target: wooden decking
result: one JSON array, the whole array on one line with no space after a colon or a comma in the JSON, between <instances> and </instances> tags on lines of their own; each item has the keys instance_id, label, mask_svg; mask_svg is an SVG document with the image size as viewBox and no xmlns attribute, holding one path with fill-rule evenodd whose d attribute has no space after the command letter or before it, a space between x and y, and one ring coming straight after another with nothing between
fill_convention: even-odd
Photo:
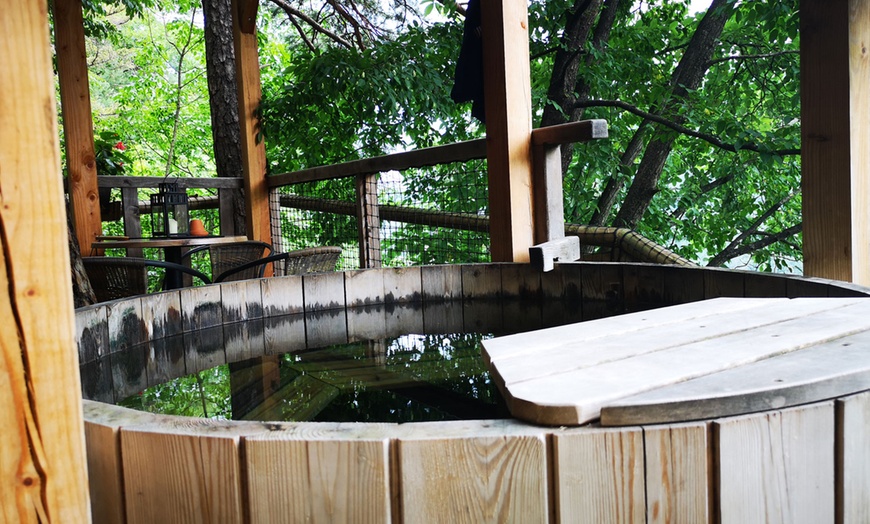
<instances>
[{"instance_id":1,"label":"wooden decking","mask_svg":"<svg viewBox=\"0 0 870 524\"><path fill-rule=\"evenodd\" d=\"M485 359L515 418L546 425L579 425L600 419L601 425L651 424L715 418L805 404L870 389L870 301L860 298L807 298L785 299L720 298L487 340L483 342Z\"/></svg>"}]
</instances>

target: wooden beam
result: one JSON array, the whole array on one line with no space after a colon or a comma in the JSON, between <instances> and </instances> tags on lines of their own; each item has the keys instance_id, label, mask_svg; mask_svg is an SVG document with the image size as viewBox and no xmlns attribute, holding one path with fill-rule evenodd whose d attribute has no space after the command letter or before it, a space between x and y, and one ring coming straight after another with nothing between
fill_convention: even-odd
<instances>
[{"instance_id":1,"label":"wooden beam","mask_svg":"<svg viewBox=\"0 0 870 524\"><path fill-rule=\"evenodd\" d=\"M870 63L867 59L870 39L870 0L802 0L800 4L801 28L801 91L803 246L805 275L849 281L864 285L870 284Z\"/></svg>"},{"instance_id":2,"label":"wooden beam","mask_svg":"<svg viewBox=\"0 0 870 524\"><path fill-rule=\"evenodd\" d=\"M93 126L90 98L81 0L53 0L53 4L58 76L63 117L63 125L69 180L70 205L77 239L80 246L85 249L102 233L101 214L97 186Z\"/></svg>"},{"instance_id":3,"label":"wooden beam","mask_svg":"<svg viewBox=\"0 0 870 524\"><path fill-rule=\"evenodd\" d=\"M529 259L528 248L534 244L531 142L532 129L527 6L525 0L482 0L481 8L482 20L486 125L487 129L487 151L489 182L490 230L492 260L500 262L513 261L526 263Z\"/></svg>"},{"instance_id":4,"label":"wooden beam","mask_svg":"<svg viewBox=\"0 0 870 524\"><path fill-rule=\"evenodd\" d=\"M0 136L0 191L4 205L0 206L0 289L0 368L0 520L8 522L90 522L83 421L73 305L65 207L62 190L55 91L46 3L29 1L6 3L0 15Z\"/></svg>"},{"instance_id":5,"label":"wooden beam","mask_svg":"<svg viewBox=\"0 0 870 524\"><path fill-rule=\"evenodd\" d=\"M259 2L259 0L241 0L239 6L239 10L238 12L240 24L240 29L242 33L253 35L256 29L256 20Z\"/></svg>"},{"instance_id":6,"label":"wooden beam","mask_svg":"<svg viewBox=\"0 0 870 524\"><path fill-rule=\"evenodd\" d=\"M242 31L240 15L244 8L243 3L251 3L251 0L233 0L233 26L236 63L237 84L239 92L239 113L241 129L241 144L244 184L247 213L247 234L250 239L271 243L271 234L269 200L269 190L266 180L266 163L265 146L262 136L261 113L261 88L256 31L248 33Z\"/></svg>"}]
</instances>

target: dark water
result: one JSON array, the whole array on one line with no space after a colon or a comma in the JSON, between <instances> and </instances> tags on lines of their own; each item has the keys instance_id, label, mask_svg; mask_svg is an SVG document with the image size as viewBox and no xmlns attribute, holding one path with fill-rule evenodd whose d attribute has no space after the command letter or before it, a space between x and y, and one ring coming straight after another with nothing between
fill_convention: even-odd
<instances>
[{"instance_id":1,"label":"dark water","mask_svg":"<svg viewBox=\"0 0 870 524\"><path fill-rule=\"evenodd\" d=\"M480 356L481 339L583 320L580 311L570 307L544 308L539 305L479 302L475 304L449 304L447 313L417 306L383 309L379 308L284 320L283 332L293 332L285 326L305 324L303 337L311 347L299 348L299 334L277 346L288 351L220 365L149 388L120 402L124 406L158 413L240 420L361 422L402 422L506 418L509 414ZM379 329L392 335L347 343L348 335L362 320L372 318ZM425 319L436 319L441 333L424 333ZM343 334L345 342L320 344L331 339L330 332ZM217 338L219 342L229 345L229 340ZM449 332L458 327L460 332Z\"/></svg>"}]
</instances>

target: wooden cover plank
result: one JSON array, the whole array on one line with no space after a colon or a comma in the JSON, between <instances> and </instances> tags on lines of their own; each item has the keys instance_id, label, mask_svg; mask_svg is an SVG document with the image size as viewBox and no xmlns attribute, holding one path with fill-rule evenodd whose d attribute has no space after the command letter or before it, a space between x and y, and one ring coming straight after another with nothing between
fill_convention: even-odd
<instances>
[{"instance_id":1,"label":"wooden cover plank","mask_svg":"<svg viewBox=\"0 0 870 524\"><path fill-rule=\"evenodd\" d=\"M676 324L650 331L640 338L616 331L603 343L569 344L570 349L557 348L535 354L526 365L507 367L506 362L523 362L516 359L491 362L491 370L506 399L513 415L525 420L547 424L578 424L598 418L601 407L624 397L728 369L870 329L870 302L826 299L796 299L767 303L777 305L753 311L753 316L738 312L738 322L712 338L694 335L684 338L695 324L711 331L724 324L727 315L720 315L700 324L693 320L682 326ZM546 359L551 365L549 372L539 364ZM582 332L585 324L575 324L575 330ZM488 341L483 341L484 347L489 350ZM683 339L671 344L670 339Z\"/></svg>"},{"instance_id":2,"label":"wooden cover plank","mask_svg":"<svg viewBox=\"0 0 870 524\"><path fill-rule=\"evenodd\" d=\"M362 523L391 522L391 513L389 482L389 440L365 438L318 438L312 434L307 440L277 433L245 439L245 461L251 522L268 523L306 522L315 523L348 522Z\"/></svg>"},{"instance_id":3,"label":"wooden cover plank","mask_svg":"<svg viewBox=\"0 0 870 524\"><path fill-rule=\"evenodd\" d=\"M676 421L708 419L795 406L826 400L870 389L870 360L867 349L870 345L870 331L858 334L758 362L624 398L605 406L601 412L601 424L606 426L642 424L656 424Z\"/></svg>"},{"instance_id":4,"label":"wooden cover plank","mask_svg":"<svg viewBox=\"0 0 870 524\"><path fill-rule=\"evenodd\" d=\"M837 400L837 448L838 452L837 479L837 522L843 524L856 524L870 522L870 457L870 391L860 394Z\"/></svg>"},{"instance_id":5,"label":"wooden cover plank","mask_svg":"<svg viewBox=\"0 0 870 524\"><path fill-rule=\"evenodd\" d=\"M398 455L401 492L401 521L411 523L443 522L476 524L491 523L514 523L547 522L549 513L547 490L547 457L545 436L535 435L467 436L463 438L404 438L398 440Z\"/></svg>"},{"instance_id":6,"label":"wooden cover plank","mask_svg":"<svg viewBox=\"0 0 870 524\"><path fill-rule=\"evenodd\" d=\"M531 333L524 333L491 339L484 344L483 353L484 358L491 362L501 361L506 359L536 354L540 351L550 350L571 344L582 345L597 339L605 339L616 334L623 336L639 330L658 328L660 326L673 325L691 319L710 318L733 311L761 308L774 302L761 300L743 300L725 298L646 311L629 315L600 319L590 322L550 328Z\"/></svg>"},{"instance_id":7,"label":"wooden cover plank","mask_svg":"<svg viewBox=\"0 0 870 524\"><path fill-rule=\"evenodd\" d=\"M640 428L602 429L584 429L553 433L555 509L558 522L646 523L644 487L643 435Z\"/></svg>"},{"instance_id":8,"label":"wooden cover plank","mask_svg":"<svg viewBox=\"0 0 870 524\"><path fill-rule=\"evenodd\" d=\"M722 420L714 422L714 430L718 440L718 489L720 496L720 524L744 524L750 522L775 522L795 524L808 523L834 522L834 423L833 402L827 402L800 408Z\"/></svg>"},{"instance_id":9,"label":"wooden cover plank","mask_svg":"<svg viewBox=\"0 0 870 524\"><path fill-rule=\"evenodd\" d=\"M644 428L645 471L648 524L677 522L696 523L712 522L710 483L713 470L710 453L711 445L709 422L689 423Z\"/></svg>"}]
</instances>

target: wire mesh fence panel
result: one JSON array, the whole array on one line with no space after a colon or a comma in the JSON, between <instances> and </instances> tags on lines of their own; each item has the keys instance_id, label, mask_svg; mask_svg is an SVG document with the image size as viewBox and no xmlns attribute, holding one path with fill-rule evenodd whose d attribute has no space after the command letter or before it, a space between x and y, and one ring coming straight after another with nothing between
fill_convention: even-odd
<instances>
[{"instance_id":1,"label":"wire mesh fence panel","mask_svg":"<svg viewBox=\"0 0 870 524\"><path fill-rule=\"evenodd\" d=\"M375 246L379 246L379 262L386 266L401 266L446 263L486 262L491 260L487 220L487 189L485 160L381 173L376 184L368 183L360 186L360 191L377 191L378 225L373 231L371 222L367 222L366 229L370 240L377 231ZM316 246L335 245L344 249L338 269L350 269L360 267L358 207L366 204L359 204L353 178L347 178L295 184L281 188L272 199L273 217L277 216L280 228L273 231L274 243L286 251Z\"/></svg>"},{"instance_id":2,"label":"wire mesh fence panel","mask_svg":"<svg viewBox=\"0 0 870 524\"><path fill-rule=\"evenodd\" d=\"M326 181L301 183L280 188L278 199L280 203L278 214L280 226L280 241L283 252L319 246L337 246L342 248L342 255L337 266L339 270L359 268L359 245L355 212L355 197L351 178Z\"/></svg>"},{"instance_id":3,"label":"wire mesh fence panel","mask_svg":"<svg viewBox=\"0 0 870 524\"><path fill-rule=\"evenodd\" d=\"M381 249L384 266L396 266L428 264L486 262L491 260L487 225L488 199L485 160L475 160L470 162L449 164L382 174L379 181L379 197L381 225Z\"/></svg>"}]
</instances>

